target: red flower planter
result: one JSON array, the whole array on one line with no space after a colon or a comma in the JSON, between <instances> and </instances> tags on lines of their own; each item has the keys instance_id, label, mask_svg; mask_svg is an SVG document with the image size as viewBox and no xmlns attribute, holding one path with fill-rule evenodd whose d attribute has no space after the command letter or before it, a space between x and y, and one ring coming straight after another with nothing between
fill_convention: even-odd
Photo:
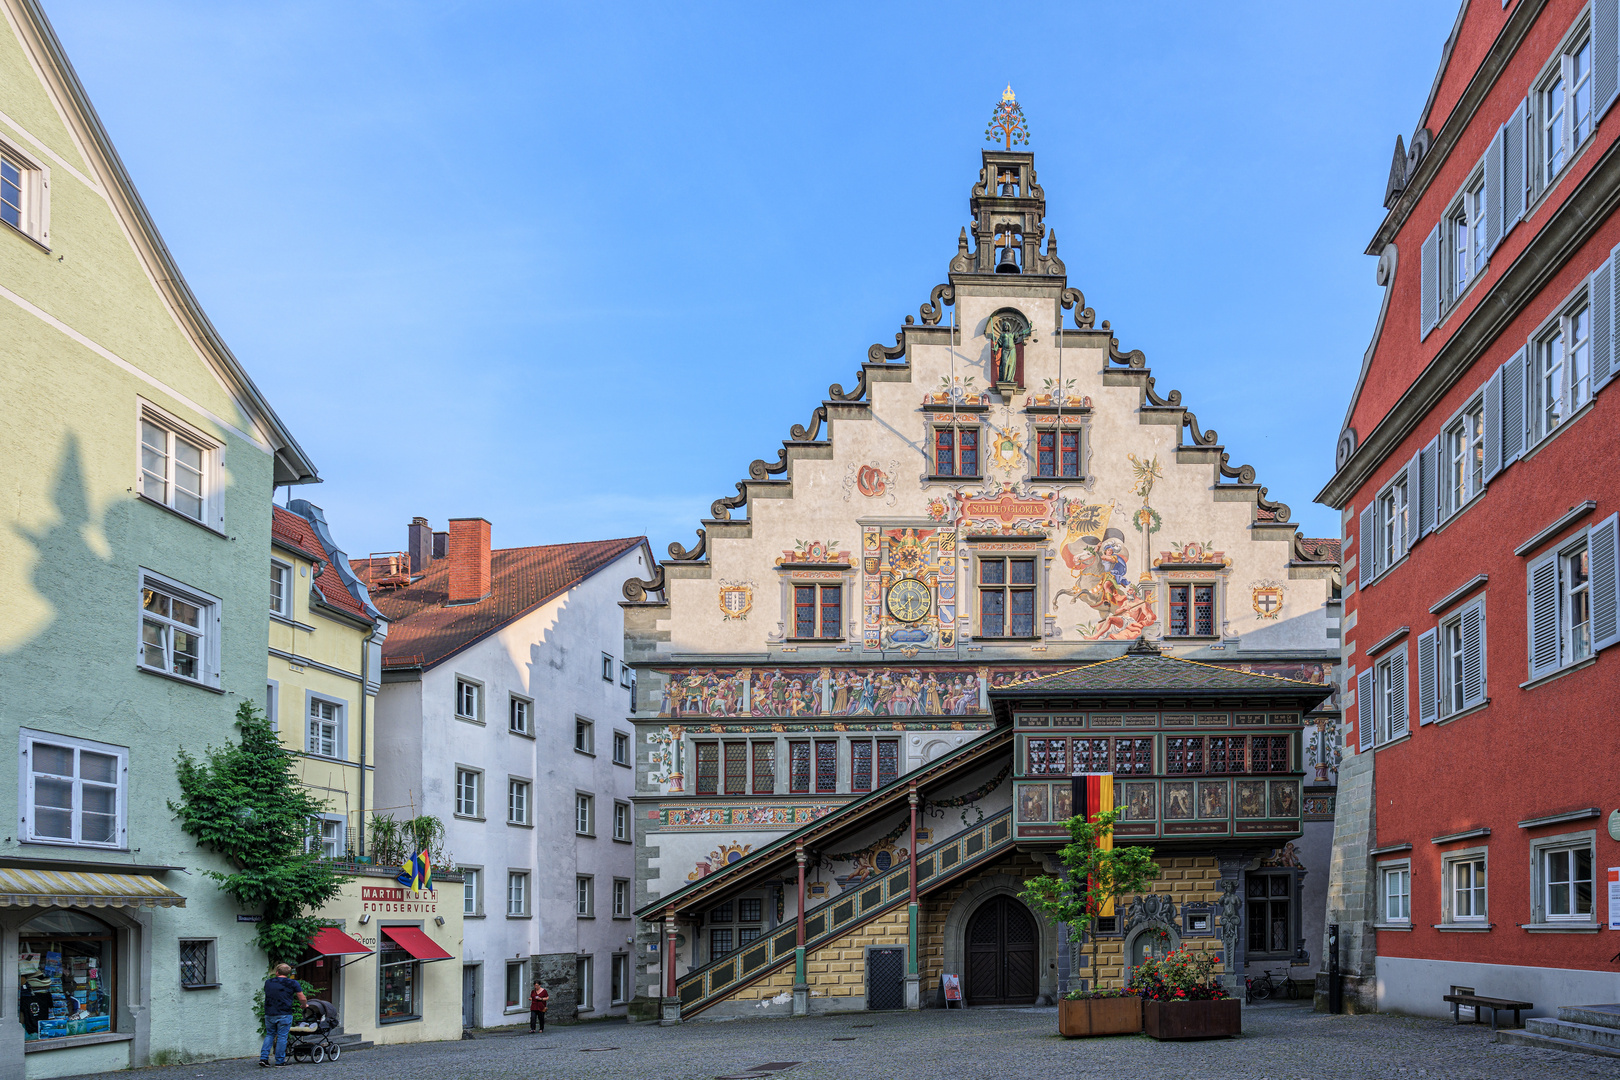
<instances>
[{"instance_id":1,"label":"red flower planter","mask_svg":"<svg viewBox=\"0 0 1620 1080\"><path fill-rule=\"evenodd\" d=\"M1171 1001L1147 1000L1143 1002L1143 1031L1157 1040L1175 1040L1228 1037L1241 1034L1241 1003L1235 998L1217 1000Z\"/></svg>"}]
</instances>

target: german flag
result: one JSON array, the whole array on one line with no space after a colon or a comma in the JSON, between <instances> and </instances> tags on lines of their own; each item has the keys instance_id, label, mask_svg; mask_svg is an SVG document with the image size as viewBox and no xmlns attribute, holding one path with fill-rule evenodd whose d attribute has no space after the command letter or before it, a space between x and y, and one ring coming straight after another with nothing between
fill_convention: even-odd
<instances>
[{"instance_id":1,"label":"german flag","mask_svg":"<svg viewBox=\"0 0 1620 1080\"><path fill-rule=\"evenodd\" d=\"M1083 815L1088 822L1095 822L1097 815L1114 809L1114 786L1112 773L1087 773L1071 776L1072 804L1076 815ZM1113 846L1112 830L1098 838L1099 850L1111 850ZM1110 899L1105 901L1099 916L1108 917L1114 914L1114 904Z\"/></svg>"}]
</instances>

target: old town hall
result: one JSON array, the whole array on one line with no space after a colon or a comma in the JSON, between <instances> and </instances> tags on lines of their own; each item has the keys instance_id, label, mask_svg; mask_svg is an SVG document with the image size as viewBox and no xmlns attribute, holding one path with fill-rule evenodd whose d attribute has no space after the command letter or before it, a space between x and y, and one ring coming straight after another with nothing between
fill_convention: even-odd
<instances>
[{"instance_id":1,"label":"old town hall","mask_svg":"<svg viewBox=\"0 0 1620 1080\"><path fill-rule=\"evenodd\" d=\"M1141 352L1128 350L1067 279L1031 153L1021 150L1021 114L1009 90L996 114L1006 144L985 152L948 275L889 345L873 345L850 390L836 384L771 459L753 461L734 495L716 501L690 549L675 545L650 579L625 582L626 657L636 668L636 1015L663 1019L940 1005L942 974L958 976L968 1004L1049 1001L1071 986L1114 983L1145 955L1185 942L1220 954L1226 975L1319 961L1339 736L1334 674L1340 625L1338 541L1301 538L1288 513L1172 392L1160 392ZM1027 878L1051 870L1070 810L1070 773L1114 772L1122 843L1150 844L1164 872L1152 888L1101 925L1102 971L1016 896Z\"/></svg>"}]
</instances>

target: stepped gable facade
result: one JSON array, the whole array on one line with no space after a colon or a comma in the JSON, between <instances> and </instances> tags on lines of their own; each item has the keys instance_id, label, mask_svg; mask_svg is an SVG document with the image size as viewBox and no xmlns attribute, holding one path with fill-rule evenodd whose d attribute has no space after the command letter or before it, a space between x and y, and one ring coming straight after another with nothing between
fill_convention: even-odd
<instances>
[{"instance_id":1,"label":"stepped gable facade","mask_svg":"<svg viewBox=\"0 0 1620 1080\"><path fill-rule=\"evenodd\" d=\"M941 973L961 975L969 1002L1048 999L1069 984L1066 944L1013 894L1058 848L1064 783L1070 772L1114 769L1132 806L1130 838L1153 844L1170 873L1150 908L1169 935L1145 935L1124 911L1108 930L1106 982L1147 950L1188 934L1224 948L1213 917L1224 880L1239 889L1268 860L1277 865L1250 909L1268 962L1304 958L1302 909L1326 865L1338 740L1334 686L1339 586L1336 541L1301 538L1289 514L1172 392L1161 393L1141 351L1127 351L1068 281L1030 152L986 150L950 271L893 341L872 346L851 390L836 384L771 459L754 460L734 494L716 500L690 548L676 543L650 576L625 582L625 657L636 669L637 998L631 1012L670 1020L704 1011L813 1010L934 1002ZM1042 683L1059 671L1103 669L1118 661L1110 689ZM1145 699L1136 690L1148 666L1159 674ZM1135 641L1153 655L1118 662ZM1025 711L1017 687L1041 691Z\"/></svg>"}]
</instances>

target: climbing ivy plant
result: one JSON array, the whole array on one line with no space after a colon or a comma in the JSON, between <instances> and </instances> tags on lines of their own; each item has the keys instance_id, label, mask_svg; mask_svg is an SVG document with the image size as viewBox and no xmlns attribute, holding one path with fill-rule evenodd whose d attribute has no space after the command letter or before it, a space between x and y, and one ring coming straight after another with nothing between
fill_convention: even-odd
<instances>
[{"instance_id":1,"label":"climbing ivy plant","mask_svg":"<svg viewBox=\"0 0 1620 1080\"><path fill-rule=\"evenodd\" d=\"M244 702L235 714L242 741L222 747L209 746L200 759L182 748L176 759L181 798L168 804L199 845L217 852L235 867L234 873L204 872L243 907L261 912L256 941L271 963L297 963L311 938L326 922L308 913L326 904L339 892L341 881L321 855L307 845L311 819L326 807L297 781L294 755L283 747L265 715L252 702Z\"/></svg>"}]
</instances>

